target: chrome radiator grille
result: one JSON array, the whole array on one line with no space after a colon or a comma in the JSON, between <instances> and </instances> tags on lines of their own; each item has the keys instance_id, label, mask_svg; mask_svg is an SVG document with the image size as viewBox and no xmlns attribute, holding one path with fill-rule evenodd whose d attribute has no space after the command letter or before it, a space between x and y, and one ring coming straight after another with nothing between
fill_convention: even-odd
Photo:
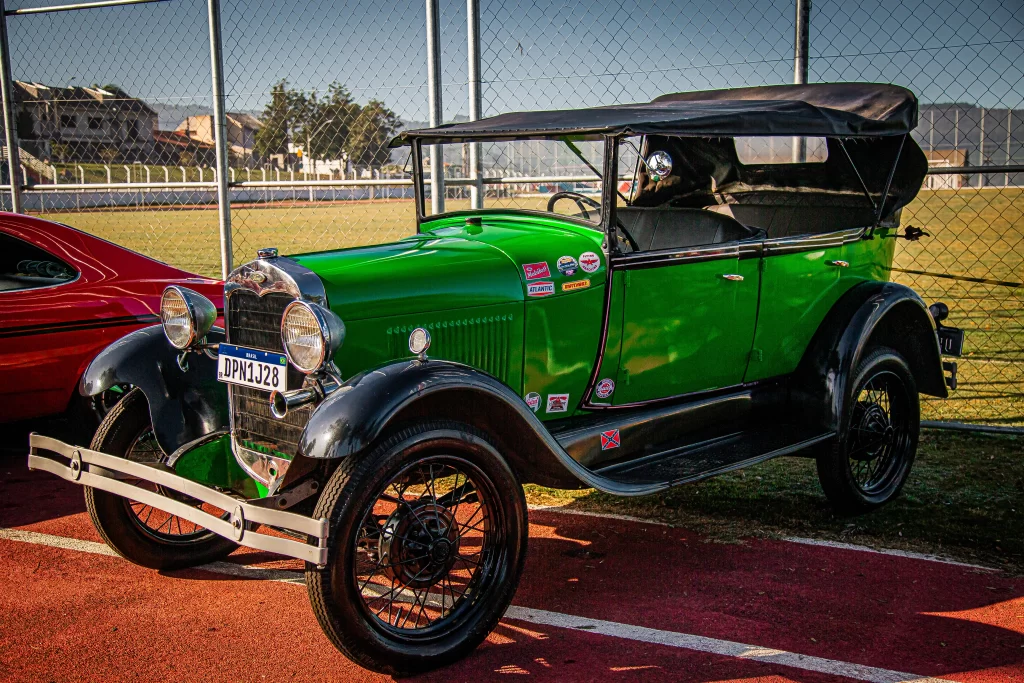
<instances>
[{"instance_id":1,"label":"chrome radiator grille","mask_svg":"<svg viewBox=\"0 0 1024 683\"><path fill-rule=\"evenodd\" d=\"M312 411L312 405L290 410L284 419L276 419L271 415L269 405L269 392L242 386L232 385L230 391L233 436L237 444L249 449L272 454L277 453L292 457L297 453L299 439ZM229 294L226 306L226 335L228 343L279 353L283 352L280 334L280 325L284 310L294 298L290 294L273 293L262 296L241 288ZM293 389L301 387L305 375L288 365L288 388Z\"/></svg>"}]
</instances>

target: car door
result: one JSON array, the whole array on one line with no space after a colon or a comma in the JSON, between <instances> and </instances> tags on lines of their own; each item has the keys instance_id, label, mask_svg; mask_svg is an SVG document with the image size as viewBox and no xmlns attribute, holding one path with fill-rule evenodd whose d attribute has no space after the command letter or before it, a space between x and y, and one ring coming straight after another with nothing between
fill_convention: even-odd
<instances>
[{"instance_id":1,"label":"car door","mask_svg":"<svg viewBox=\"0 0 1024 683\"><path fill-rule=\"evenodd\" d=\"M613 399L617 406L742 384L754 335L759 286L758 241L704 246L673 251L656 251L622 256L614 266L625 278L621 348L617 384Z\"/></svg>"},{"instance_id":2,"label":"car door","mask_svg":"<svg viewBox=\"0 0 1024 683\"><path fill-rule=\"evenodd\" d=\"M747 382L789 374L795 370L807 347L825 316L850 284L842 276L849 266L845 256L844 243L858 238L859 230L816 235L810 234L765 240L763 251L760 304L757 326L750 363L745 378Z\"/></svg>"}]
</instances>

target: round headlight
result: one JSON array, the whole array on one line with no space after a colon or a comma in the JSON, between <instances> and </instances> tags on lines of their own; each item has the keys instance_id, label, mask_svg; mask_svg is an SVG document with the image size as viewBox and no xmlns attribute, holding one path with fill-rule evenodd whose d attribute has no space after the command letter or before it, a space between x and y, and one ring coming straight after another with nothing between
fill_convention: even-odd
<instances>
[{"instance_id":1,"label":"round headlight","mask_svg":"<svg viewBox=\"0 0 1024 683\"><path fill-rule=\"evenodd\" d=\"M216 320L217 312L215 305L205 297L198 293L183 287L172 285L165 289L161 299L160 315L164 333L168 340L175 348L185 349L206 335Z\"/></svg>"},{"instance_id":2,"label":"round headlight","mask_svg":"<svg viewBox=\"0 0 1024 683\"><path fill-rule=\"evenodd\" d=\"M284 313L281 326L281 334L283 346L288 359L297 369L306 374L312 373L322 369L328 364L343 340L345 332L344 324L333 312L310 302L297 300L289 304Z\"/></svg>"}]
</instances>

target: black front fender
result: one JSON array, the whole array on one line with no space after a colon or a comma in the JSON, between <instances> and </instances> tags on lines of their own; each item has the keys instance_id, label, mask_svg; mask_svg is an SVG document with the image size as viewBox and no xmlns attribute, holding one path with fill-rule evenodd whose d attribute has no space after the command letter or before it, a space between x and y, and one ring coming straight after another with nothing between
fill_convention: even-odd
<instances>
[{"instance_id":1,"label":"black front fender","mask_svg":"<svg viewBox=\"0 0 1024 683\"><path fill-rule=\"evenodd\" d=\"M368 448L389 428L421 420L457 420L480 428L496 439L500 449L522 480L564 488L601 487L601 480L569 456L517 394L492 376L465 365L444 361L407 360L386 365L353 377L316 408L299 442L299 455L316 460L345 458Z\"/></svg>"},{"instance_id":2,"label":"black front fender","mask_svg":"<svg viewBox=\"0 0 1024 683\"><path fill-rule=\"evenodd\" d=\"M941 354L933 320L920 296L910 288L894 283L867 282L853 287L836 303L819 328L795 373L793 401L795 409L825 429L839 430L845 402L851 389L848 385L864 353L873 346L887 346L901 353L909 363L920 392L944 398L948 396L941 364Z\"/></svg>"},{"instance_id":3,"label":"black front fender","mask_svg":"<svg viewBox=\"0 0 1024 683\"><path fill-rule=\"evenodd\" d=\"M183 372L177 362L178 351L167 342L160 324L135 331L108 346L90 363L80 382L79 391L83 396L93 396L115 385L129 384L139 388L146 396L157 442L166 453L171 454L181 446L207 434L228 429L227 390L217 380L217 362L202 353L190 353L187 358L187 371ZM206 335L207 343L219 343L225 338L222 330L215 328Z\"/></svg>"}]
</instances>

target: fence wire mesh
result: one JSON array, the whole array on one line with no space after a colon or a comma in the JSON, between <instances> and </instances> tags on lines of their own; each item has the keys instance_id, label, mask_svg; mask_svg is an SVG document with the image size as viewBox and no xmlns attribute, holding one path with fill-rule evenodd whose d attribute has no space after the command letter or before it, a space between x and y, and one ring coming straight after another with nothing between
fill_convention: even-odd
<instances>
[{"instance_id":1,"label":"fence wire mesh","mask_svg":"<svg viewBox=\"0 0 1024 683\"><path fill-rule=\"evenodd\" d=\"M893 279L951 307L950 323L968 330L958 392L949 400L925 402L924 419L1024 426L1024 215L1024 19L1018 1L906 2L816 0L810 15L809 81L878 81L908 86L921 98L920 124L914 134L932 166L922 191L902 213L902 223L923 227L932 237L898 244ZM373 4L316 0L297 2L222 0L221 15L234 262L245 262L262 246L276 246L284 253L345 247L400 238L414 231L412 190L406 150L390 150L387 144L398 130L426 126L428 118L426 11L422 0ZM219 275L218 215L207 1L173 0L161 3L7 18L25 208L197 273ZM637 101L676 91L792 82L795 6L762 0L553 3L530 0L480 0L482 115L529 109L571 108ZM483 176L510 181L486 187L487 206L529 205L545 200L540 183L514 183L516 177L589 175L577 158L546 145L481 145ZM439 5L441 99L444 122L464 120L468 112L467 3L446 1ZM470 177L467 146L447 145L440 168L452 180ZM469 188L454 181L446 189L447 209L469 207ZM962 169L980 165L1000 167L984 174ZM8 11L43 3L8 2Z\"/></svg>"}]
</instances>

